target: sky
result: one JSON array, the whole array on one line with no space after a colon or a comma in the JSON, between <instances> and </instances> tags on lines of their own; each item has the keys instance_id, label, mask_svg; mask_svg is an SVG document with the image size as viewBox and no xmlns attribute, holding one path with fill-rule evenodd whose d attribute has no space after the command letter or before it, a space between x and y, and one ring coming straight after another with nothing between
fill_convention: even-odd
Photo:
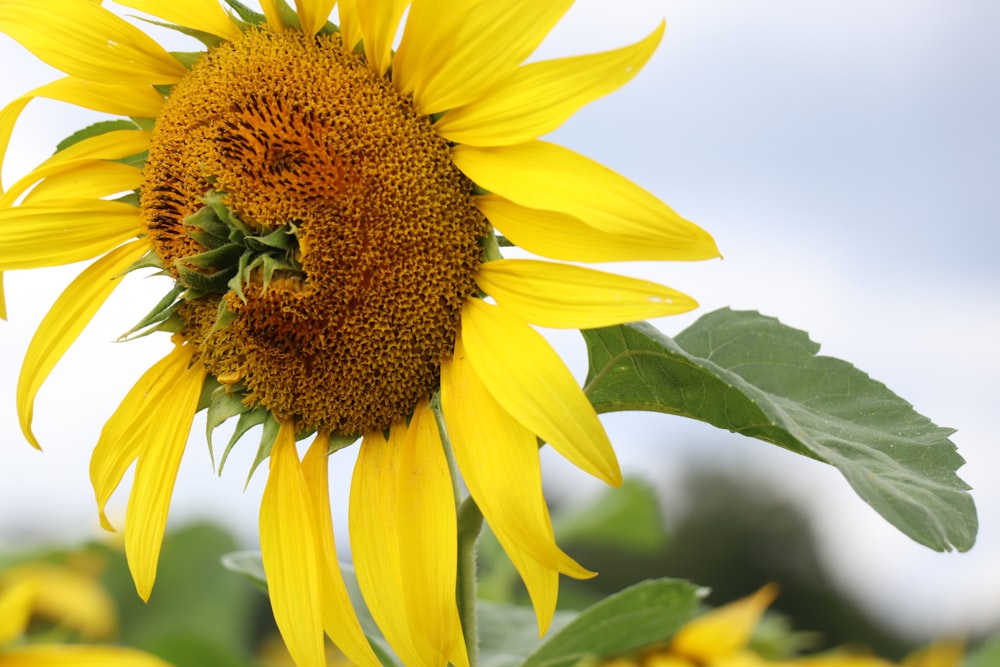
<instances>
[{"instance_id":1,"label":"sky","mask_svg":"<svg viewBox=\"0 0 1000 667\"><path fill-rule=\"evenodd\" d=\"M993 256L1000 236L1000 81L994 72L1000 59L1000 6L990 0L624 0L620 3L580 0L534 57L549 58L612 48L640 39L666 17L668 26L661 48L632 84L584 109L550 137L628 176L713 233L726 259L700 263L620 265L614 269L662 282L693 295L702 305L696 313L654 321L666 334L676 334L700 315L724 306L756 310L810 333L826 354L848 360L884 383L937 423L959 429L953 440L968 463L958 473L973 486L981 523L978 544L967 554L935 554L901 534L858 499L834 469L761 443L666 415L615 414L604 419L627 474L646 475L655 468L669 504L671 477L695 462L738 473L755 471L811 514L829 566L845 587L903 631L924 635L1000 628L1000 487L994 482L1000 463L993 417L1000 397L1000 360L993 346L1000 333L1000 266ZM50 377L36 404L36 431L46 452L32 451L18 431L14 403L17 370L33 330L59 292L83 267L72 266L6 275L9 322L0 324L0 544L79 539L100 535L87 476L88 455L104 421L139 374L167 350L168 342L153 337L130 343L111 343L138 318L132 303L158 299L166 289L156 280L127 281ZM253 446L238 451L220 479L212 471L200 425L196 423L175 493L172 522L207 516L222 520L252 545L263 473L242 490ZM17 128L3 176L7 184L49 154L57 140L99 116L56 103L35 101ZM5 37L0 36L0 104L57 76ZM598 493L601 485L546 454L546 475L549 492L570 498ZM550 334L578 378L586 373L585 350L577 335ZM349 450L333 457L332 481L343 509L352 463ZM112 504L112 516L124 517L127 481ZM346 510L334 518L344 531Z\"/></svg>"}]
</instances>

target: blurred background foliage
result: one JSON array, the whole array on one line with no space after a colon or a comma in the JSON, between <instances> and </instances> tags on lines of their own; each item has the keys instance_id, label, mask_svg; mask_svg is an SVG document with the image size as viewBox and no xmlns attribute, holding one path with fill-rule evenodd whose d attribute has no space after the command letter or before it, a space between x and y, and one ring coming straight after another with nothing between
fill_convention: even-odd
<instances>
[{"instance_id":1,"label":"blurred background foliage","mask_svg":"<svg viewBox=\"0 0 1000 667\"><path fill-rule=\"evenodd\" d=\"M843 646L863 646L888 659L897 660L915 648L938 638L908 638L895 635L851 600L825 572L805 514L758 482L695 469L687 474L682 489L683 506L666 513L656 492L643 482L628 480L621 489L606 492L588 504L552 508L558 541L570 555L601 575L588 581L561 580L560 608L581 610L606 596L645 579L667 577L687 579L711 590L704 601L713 607L750 594L768 582L778 583L781 593L757 631L753 645L761 654L779 656ZM90 543L78 548L0 555L0 572L29 561L45 561L88 571L96 576L115 601L119 613L117 643L151 652L181 667L280 667L291 664L277 637L265 593L238 574L224 569L221 558L241 547L227 531L209 523L194 523L170 531L164 541L155 588L149 603L143 603L135 593L122 548L116 543ZM516 573L491 534L485 534L480 543L480 597L486 600L527 604L527 596ZM965 667L996 667L1000 662L1000 632L990 641L983 637L964 638L972 648ZM333 653L330 664L340 664Z\"/></svg>"}]
</instances>

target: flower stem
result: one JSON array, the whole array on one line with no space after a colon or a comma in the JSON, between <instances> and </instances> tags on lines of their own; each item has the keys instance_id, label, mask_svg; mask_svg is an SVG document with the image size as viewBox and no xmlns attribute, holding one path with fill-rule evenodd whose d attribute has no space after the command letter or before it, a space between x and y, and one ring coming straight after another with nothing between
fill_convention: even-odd
<instances>
[{"instance_id":1,"label":"flower stem","mask_svg":"<svg viewBox=\"0 0 1000 667\"><path fill-rule=\"evenodd\" d=\"M483 515L470 495L463 501L458 510L458 563L457 594L458 608L463 632L466 639L470 667L478 667L478 633L476 600L477 579L476 558L476 545L483 523Z\"/></svg>"}]
</instances>

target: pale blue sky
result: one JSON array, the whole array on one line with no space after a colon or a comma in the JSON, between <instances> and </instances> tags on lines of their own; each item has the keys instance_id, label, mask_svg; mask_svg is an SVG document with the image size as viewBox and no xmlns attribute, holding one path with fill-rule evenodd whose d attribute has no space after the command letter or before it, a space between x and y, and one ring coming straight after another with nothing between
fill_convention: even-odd
<instances>
[{"instance_id":1,"label":"pale blue sky","mask_svg":"<svg viewBox=\"0 0 1000 667\"><path fill-rule=\"evenodd\" d=\"M665 16L669 24L661 49L630 86L582 111L552 138L629 176L714 233L726 260L688 265L635 265L622 268L687 291L702 302L701 313L723 306L757 309L811 333L829 355L844 357L883 381L940 424L960 429L954 440L969 463L960 474L974 486L981 519L980 544L968 555L936 555L906 539L860 502L834 470L768 446L660 416L611 416L607 421L626 469L641 474L653 458L669 472L690 456L732 469L763 469L815 515L830 561L849 587L911 630L933 632L1000 623L1000 495L994 478L1000 466L993 420L999 395L1000 361L993 345L1000 331L1000 268L994 257L1000 226L1000 77L999 5L988 0L626 0L612 13L601 0L581 0L542 49L546 58L609 48L640 38ZM0 539L20 539L40 526L68 539L98 533L85 466L101 425L135 377L165 350L165 340L109 344L136 319L128 301L160 297L162 285L132 281L72 351L42 392L37 410L44 457L23 444L13 410L16 371L34 325L79 266L8 276L9 323L0 325L0 441L5 461L0 476ZM201 429L196 425L176 496L174 519L203 515L223 517L248 541L253 539L263 474L242 494L245 461L236 461L220 481L210 472ZM57 103L35 102L20 126L4 176L7 183L49 153L54 142L92 117ZM4 37L0 41L1 103L55 76ZM596 492L599 486L552 460L550 474L552 491ZM584 373L583 347L572 337L556 337L575 371ZM334 485L346 486L351 463L346 452L335 456ZM672 334L694 319L695 315L655 322ZM697 451L683 443L710 437ZM114 505L123 514L125 494Z\"/></svg>"}]
</instances>

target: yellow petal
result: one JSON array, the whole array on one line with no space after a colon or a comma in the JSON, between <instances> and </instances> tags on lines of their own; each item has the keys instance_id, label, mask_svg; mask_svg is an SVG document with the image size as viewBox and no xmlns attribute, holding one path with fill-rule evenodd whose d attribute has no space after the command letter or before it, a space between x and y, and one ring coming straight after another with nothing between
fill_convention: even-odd
<instances>
[{"instance_id":1,"label":"yellow petal","mask_svg":"<svg viewBox=\"0 0 1000 667\"><path fill-rule=\"evenodd\" d=\"M21 205L36 204L47 200L66 199L96 199L133 191L142 185L142 173L139 168L119 162L103 161L80 161L49 176L36 185L22 200Z\"/></svg>"},{"instance_id":2,"label":"yellow petal","mask_svg":"<svg viewBox=\"0 0 1000 667\"><path fill-rule=\"evenodd\" d=\"M277 3L284 0L261 0L260 3L262 10L267 20L268 26L273 30L279 32L285 29L285 25L281 18L281 14Z\"/></svg>"},{"instance_id":3,"label":"yellow petal","mask_svg":"<svg viewBox=\"0 0 1000 667\"><path fill-rule=\"evenodd\" d=\"M419 667L443 666L450 662L460 667L468 665L455 597L457 562L457 542L455 509L450 477L432 414L423 402L416 410L409 428L400 422L392 427L387 442L379 432L367 435L362 443L351 487L350 514L351 544L359 583L371 613L403 664Z\"/></svg>"},{"instance_id":4,"label":"yellow petal","mask_svg":"<svg viewBox=\"0 0 1000 667\"><path fill-rule=\"evenodd\" d=\"M400 458L397 501L399 548L404 557L401 561L401 575L411 630L418 648L427 656L427 664L453 664L459 667L468 667L468 660L458 614L455 591L457 576L457 525L455 499L449 468L434 415L425 399L417 405L408 428L402 450L395 453Z\"/></svg>"},{"instance_id":5,"label":"yellow petal","mask_svg":"<svg viewBox=\"0 0 1000 667\"><path fill-rule=\"evenodd\" d=\"M672 639L670 646L672 652L688 657L698 662L711 662L737 653L747 645L754 630L767 608L777 595L777 586L767 585L752 595L720 607L701 616L683 626Z\"/></svg>"},{"instance_id":6,"label":"yellow petal","mask_svg":"<svg viewBox=\"0 0 1000 667\"><path fill-rule=\"evenodd\" d=\"M362 40L362 36L358 13L357 0L340 0L337 4L338 15L343 47L346 51L350 52L354 50ZM359 0L364 2L369 0Z\"/></svg>"},{"instance_id":7,"label":"yellow petal","mask_svg":"<svg viewBox=\"0 0 1000 667\"><path fill-rule=\"evenodd\" d=\"M621 484L621 474L614 451L593 408L562 361L544 338L522 321L500 308L473 297L467 300L462 313L462 339L466 353L476 375L493 397L511 416L551 445L558 452L583 470L614 486Z\"/></svg>"},{"instance_id":8,"label":"yellow petal","mask_svg":"<svg viewBox=\"0 0 1000 667\"><path fill-rule=\"evenodd\" d=\"M574 217L562 213L525 207L493 194L477 197L477 206L502 235L516 245L534 254L554 259L578 262L597 262L647 260L669 260L675 258L677 253L674 248L661 242L658 231L651 228L641 235L614 233L599 230Z\"/></svg>"},{"instance_id":9,"label":"yellow petal","mask_svg":"<svg viewBox=\"0 0 1000 667\"><path fill-rule=\"evenodd\" d=\"M175 84L188 70L148 35L95 3L72 0L51 0L41 3L30 0L6 0L0 7L0 29L31 52L40 60L72 76L101 83L126 84Z\"/></svg>"},{"instance_id":10,"label":"yellow petal","mask_svg":"<svg viewBox=\"0 0 1000 667\"><path fill-rule=\"evenodd\" d=\"M0 272L0 320L7 320L7 312L3 284L3 274L4 273Z\"/></svg>"},{"instance_id":11,"label":"yellow petal","mask_svg":"<svg viewBox=\"0 0 1000 667\"><path fill-rule=\"evenodd\" d=\"M157 116L162 108L164 97L151 86L138 86L101 84L71 77L66 77L41 86L13 101L0 111L0 163L3 162L14 125L27 103L37 97L41 97L66 102L89 109L105 113L141 118L152 118Z\"/></svg>"},{"instance_id":12,"label":"yellow petal","mask_svg":"<svg viewBox=\"0 0 1000 667\"><path fill-rule=\"evenodd\" d=\"M349 531L352 554L359 585L370 612L402 664L418 666L424 663L414 644L409 625L401 575L402 566L398 535L398 454L406 437L406 425L396 424L391 427L387 441L380 432L369 433L363 439L352 478L349 507Z\"/></svg>"},{"instance_id":13,"label":"yellow petal","mask_svg":"<svg viewBox=\"0 0 1000 667\"><path fill-rule=\"evenodd\" d=\"M172 352L155 364L142 375L106 423L92 454L90 466L90 475L102 525L107 530L114 530L105 514L106 504L127 470L136 459L145 443L141 429L150 422L144 411L149 407L156 408L163 405L172 391L171 383L180 364L186 366L191 357L189 349L175 348Z\"/></svg>"},{"instance_id":14,"label":"yellow petal","mask_svg":"<svg viewBox=\"0 0 1000 667\"><path fill-rule=\"evenodd\" d=\"M313 504L296 450L294 427L291 422L282 422L270 456L270 469L260 508L260 534L263 563L268 583L268 591L275 620L290 654L299 667L325 667L321 605L319 547L314 530L316 523L313 513Z\"/></svg>"},{"instance_id":15,"label":"yellow petal","mask_svg":"<svg viewBox=\"0 0 1000 667\"><path fill-rule=\"evenodd\" d=\"M392 62L393 70L392 79L398 91L404 94L413 93L417 87L425 85L432 71L446 65L449 56L446 46L459 27L476 0L443 0L431 1L417 0L410 7L401 41ZM340 11L344 25L345 2L340 2ZM348 0L348 5L353 8L356 1L367 2L372 0Z\"/></svg>"},{"instance_id":16,"label":"yellow petal","mask_svg":"<svg viewBox=\"0 0 1000 667\"><path fill-rule=\"evenodd\" d=\"M0 667L65 667L69 665L76 667L172 667L170 664L155 656L138 650L121 647L62 645L33 645L18 648L8 649L0 653Z\"/></svg>"},{"instance_id":17,"label":"yellow petal","mask_svg":"<svg viewBox=\"0 0 1000 667\"><path fill-rule=\"evenodd\" d=\"M465 15L458 14L459 23L454 23L453 17L447 17L435 29L423 23L420 28L434 48L434 62L415 62L404 55L405 32L398 54L412 71L407 73L407 86L413 86L414 104L423 114L433 114L473 102L495 86L506 80L537 47L572 4L572 0L510 0L506 2L482 2L469 4ZM435 6L437 0L416 0L415 5L425 2ZM445 16L440 7L438 17ZM415 34L410 40L421 38Z\"/></svg>"},{"instance_id":18,"label":"yellow petal","mask_svg":"<svg viewBox=\"0 0 1000 667\"><path fill-rule=\"evenodd\" d=\"M12 185L0 198L0 207L11 207L21 195L42 179L92 164L97 160L117 160L141 153L148 149L151 133L147 131L135 130L119 130L86 139L56 153Z\"/></svg>"},{"instance_id":19,"label":"yellow petal","mask_svg":"<svg viewBox=\"0 0 1000 667\"><path fill-rule=\"evenodd\" d=\"M34 447L40 448L31 430L34 400L45 379L68 348L73 343L120 281L123 271L142 256L150 247L145 240L138 240L113 250L87 268L65 289L38 326L26 352L17 387L17 411L22 432Z\"/></svg>"},{"instance_id":20,"label":"yellow petal","mask_svg":"<svg viewBox=\"0 0 1000 667\"><path fill-rule=\"evenodd\" d=\"M89 259L104 253L143 232L139 209L128 204L111 201L86 199L48 201L40 204L0 210L0 247L5 248L0 260L0 270L27 269L66 264Z\"/></svg>"},{"instance_id":21,"label":"yellow petal","mask_svg":"<svg viewBox=\"0 0 1000 667\"><path fill-rule=\"evenodd\" d=\"M139 10L160 18L164 21L211 34L230 41L237 40L242 36L242 32L236 24L215 0L172 0L166 3L161 0L116 0L116 4Z\"/></svg>"},{"instance_id":22,"label":"yellow petal","mask_svg":"<svg viewBox=\"0 0 1000 667\"><path fill-rule=\"evenodd\" d=\"M699 227L681 217L653 195L609 169L570 150L543 141L534 141L514 146L487 148L456 146L451 153L457 167L483 188L523 206L562 213L579 219L603 232L651 238L671 251L670 259L693 260L717 257L719 253L711 236Z\"/></svg>"},{"instance_id":23,"label":"yellow petal","mask_svg":"<svg viewBox=\"0 0 1000 667\"><path fill-rule=\"evenodd\" d=\"M324 27L327 22L337 0L296 0L297 13L299 17L303 32L309 35L313 35L317 33Z\"/></svg>"},{"instance_id":24,"label":"yellow petal","mask_svg":"<svg viewBox=\"0 0 1000 667\"><path fill-rule=\"evenodd\" d=\"M964 649L961 642L938 642L917 651L907 657L902 664L902 667L959 667L962 663L964 656Z\"/></svg>"},{"instance_id":25,"label":"yellow petal","mask_svg":"<svg viewBox=\"0 0 1000 667\"><path fill-rule=\"evenodd\" d=\"M323 627L339 650L355 665L369 665L377 667L381 664L369 645L354 611L339 567L332 523L329 494L328 469L328 452L329 439L328 435L317 435L302 461L302 470L313 510L311 516L315 522L312 533L317 542L319 570L322 583L321 596Z\"/></svg>"},{"instance_id":26,"label":"yellow petal","mask_svg":"<svg viewBox=\"0 0 1000 667\"><path fill-rule=\"evenodd\" d=\"M126 512L125 549L129 567L139 595L143 600L148 600L155 578L159 554L176 476L190 431L206 375L203 365L197 362L190 366L192 353L182 348L172 354L175 358L172 376L167 387L170 393L163 393L158 398L159 405L153 406L147 397L138 407L136 430L142 433L144 440L139 450L133 485Z\"/></svg>"},{"instance_id":27,"label":"yellow petal","mask_svg":"<svg viewBox=\"0 0 1000 667\"><path fill-rule=\"evenodd\" d=\"M358 19L369 67L381 76L387 71L392 61L392 47L401 16L410 0L362 0L356 4Z\"/></svg>"},{"instance_id":28,"label":"yellow petal","mask_svg":"<svg viewBox=\"0 0 1000 667\"><path fill-rule=\"evenodd\" d=\"M567 556L556 545L548 509L544 499L536 435L515 420L495 401L475 375L459 337L453 357L444 362L441 372L441 401L452 449L463 479L488 523L524 580L537 615L540 635L546 631L554 613L558 592L558 576L560 572L579 578L587 578L593 575Z\"/></svg>"},{"instance_id":29,"label":"yellow petal","mask_svg":"<svg viewBox=\"0 0 1000 667\"><path fill-rule=\"evenodd\" d=\"M30 581L34 587L35 593L32 605L34 615L45 617L60 627L78 633L82 638L90 640L107 639L113 636L117 627L117 614L114 601L93 576L65 567L43 562L29 562L4 571L0 576L0 589ZM4 613L0 611L0 619Z\"/></svg>"},{"instance_id":30,"label":"yellow petal","mask_svg":"<svg viewBox=\"0 0 1000 667\"><path fill-rule=\"evenodd\" d=\"M37 582L30 580L25 580L13 584L0 590L0 647L11 643L20 637L25 631L31 616L33 604L37 590ZM0 653L1 660L4 653Z\"/></svg>"},{"instance_id":31,"label":"yellow petal","mask_svg":"<svg viewBox=\"0 0 1000 667\"><path fill-rule=\"evenodd\" d=\"M674 290L651 282L576 266L526 259L504 259L480 264L475 280L485 292L495 299L500 307L535 325L557 328L596 328L686 312L698 306L694 300Z\"/></svg>"},{"instance_id":32,"label":"yellow petal","mask_svg":"<svg viewBox=\"0 0 1000 667\"><path fill-rule=\"evenodd\" d=\"M519 68L507 79L470 104L447 112L434 126L438 134L453 142L478 146L510 145L532 140L557 128L584 105L612 92L631 80L653 54L662 37L665 24L661 22L660 26L644 40L624 48L607 52L528 64Z\"/></svg>"}]
</instances>

